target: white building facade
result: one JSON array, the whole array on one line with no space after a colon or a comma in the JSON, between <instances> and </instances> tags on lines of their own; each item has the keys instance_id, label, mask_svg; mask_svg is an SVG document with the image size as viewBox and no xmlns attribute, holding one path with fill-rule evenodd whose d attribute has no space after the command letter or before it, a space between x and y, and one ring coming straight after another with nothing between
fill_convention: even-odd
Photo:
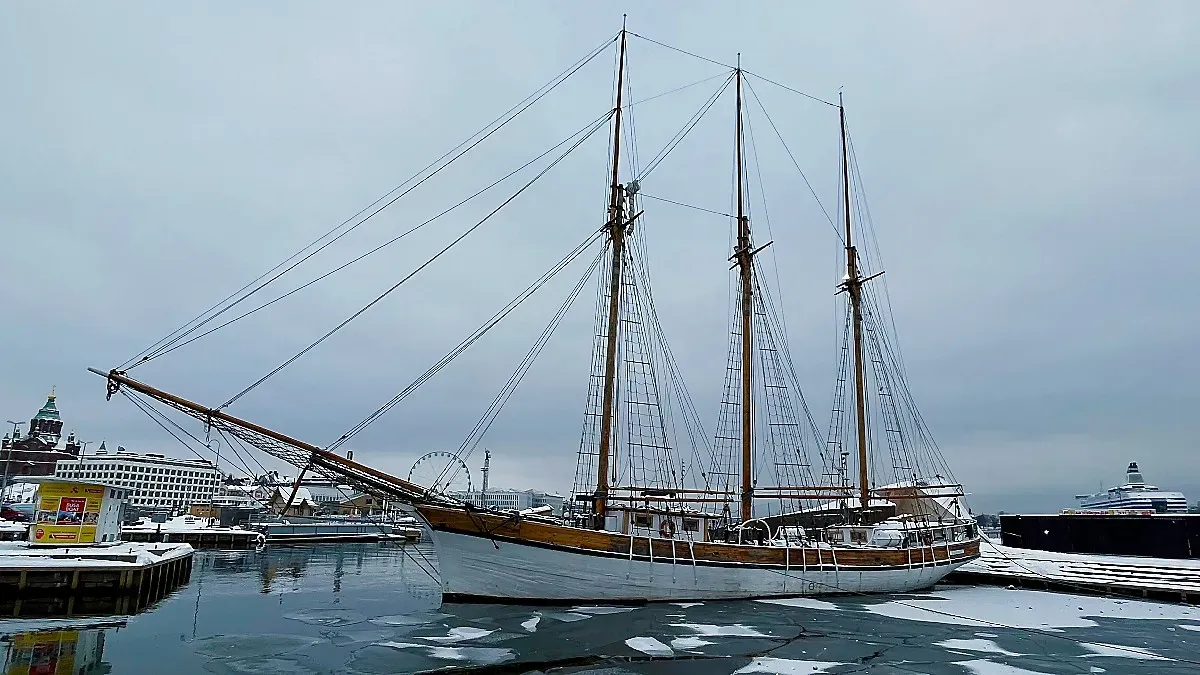
<instances>
[{"instance_id":1,"label":"white building facade","mask_svg":"<svg viewBox=\"0 0 1200 675\"><path fill-rule=\"evenodd\" d=\"M564 497L560 495L532 490L519 491L512 489L490 489L485 493L478 491L468 492L464 491L452 492L450 496L482 507L500 510L522 510L544 506L550 506L554 515L561 516L563 511Z\"/></svg>"},{"instance_id":2,"label":"white building facade","mask_svg":"<svg viewBox=\"0 0 1200 675\"><path fill-rule=\"evenodd\" d=\"M185 460L172 458L159 454L139 454L121 450L114 453L103 451L75 460L57 461L55 476L72 480L93 481L129 489L127 503L134 508L182 511L192 504L210 502L220 487L222 473L210 462L199 459Z\"/></svg>"}]
</instances>

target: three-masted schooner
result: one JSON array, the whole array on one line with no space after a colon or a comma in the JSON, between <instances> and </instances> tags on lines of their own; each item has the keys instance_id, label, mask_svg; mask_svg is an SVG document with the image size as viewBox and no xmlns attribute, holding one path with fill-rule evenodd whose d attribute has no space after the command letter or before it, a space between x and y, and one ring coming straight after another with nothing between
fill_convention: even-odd
<instances>
[{"instance_id":1,"label":"three-masted schooner","mask_svg":"<svg viewBox=\"0 0 1200 675\"><path fill-rule=\"evenodd\" d=\"M633 238L641 215L641 183L621 174L627 31L613 39L618 52L606 221L600 231L604 241L593 374L575 488L564 518L489 509L404 481L342 455L237 418L223 410L198 404L139 382L119 368L106 372L109 394L130 391L146 395L303 469L339 478L371 493L410 504L432 530L446 600L541 602L631 602L901 592L927 588L979 554L978 531L960 501L963 491L936 457L929 460L929 435L920 419L900 419L911 402L866 283L879 274L865 274L854 240L851 157L844 108L837 104L841 134L841 229L845 251L845 275L837 291L847 299L839 384L829 436L815 449L804 440L815 429L797 397L794 371L785 363L786 347L755 258L767 246L755 244L747 211L743 119L745 70L738 66L728 75L736 94L734 251L729 259L737 275L729 370L711 464L691 476L695 487L687 487L681 475L687 469L673 456L657 384L658 371L675 366L647 345L660 333ZM886 447L893 479L873 482L873 446ZM885 398L878 406L881 427L871 427L868 389ZM777 502L769 514L755 510L756 502ZM775 475L774 484L759 485L763 473ZM770 454L770 471L758 470Z\"/></svg>"}]
</instances>

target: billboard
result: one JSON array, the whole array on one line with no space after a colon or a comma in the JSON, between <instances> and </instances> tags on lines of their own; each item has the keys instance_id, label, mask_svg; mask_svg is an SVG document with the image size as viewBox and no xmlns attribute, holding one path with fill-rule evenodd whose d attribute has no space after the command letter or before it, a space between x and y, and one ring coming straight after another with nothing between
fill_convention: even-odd
<instances>
[{"instance_id":1,"label":"billboard","mask_svg":"<svg viewBox=\"0 0 1200 675\"><path fill-rule=\"evenodd\" d=\"M32 544L57 545L88 544L95 543L97 527L105 490L102 485L60 482L47 482L40 485L38 502L30 539Z\"/></svg>"}]
</instances>

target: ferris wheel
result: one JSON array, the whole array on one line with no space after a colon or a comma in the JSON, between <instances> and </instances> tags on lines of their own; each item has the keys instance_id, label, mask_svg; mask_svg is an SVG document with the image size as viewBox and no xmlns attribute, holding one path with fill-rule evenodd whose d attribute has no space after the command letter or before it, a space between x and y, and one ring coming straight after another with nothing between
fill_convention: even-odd
<instances>
[{"instance_id":1,"label":"ferris wheel","mask_svg":"<svg viewBox=\"0 0 1200 675\"><path fill-rule=\"evenodd\" d=\"M456 454L440 451L434 451L426 454L417 459L409 471L408 481L429 489L433 494L444 494L452 492L471 492L472 486L469 468L463 460Z\"/></svg>"}]
</instances>

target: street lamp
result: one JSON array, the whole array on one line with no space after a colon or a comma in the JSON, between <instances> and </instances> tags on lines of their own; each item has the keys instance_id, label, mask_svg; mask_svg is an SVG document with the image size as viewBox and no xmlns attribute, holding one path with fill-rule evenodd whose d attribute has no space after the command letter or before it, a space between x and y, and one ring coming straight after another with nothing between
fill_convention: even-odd
<instances>
[{"instance_id":1,"label":"street lamp","mask_svg":"<svg viewBox=\"0 0 1200 675\"><path fill-rule=\"evenodd\" d=\"M0 484L0 504L3 504L6 493L7 495L10 470L14 448L10 445L5 459L4 468L3 480ZM17 422L10 420L5 421L13 426L12 442L15 444L19 436L19 427L23 425L23 422Z\"/></svg>"}]
</instances>

